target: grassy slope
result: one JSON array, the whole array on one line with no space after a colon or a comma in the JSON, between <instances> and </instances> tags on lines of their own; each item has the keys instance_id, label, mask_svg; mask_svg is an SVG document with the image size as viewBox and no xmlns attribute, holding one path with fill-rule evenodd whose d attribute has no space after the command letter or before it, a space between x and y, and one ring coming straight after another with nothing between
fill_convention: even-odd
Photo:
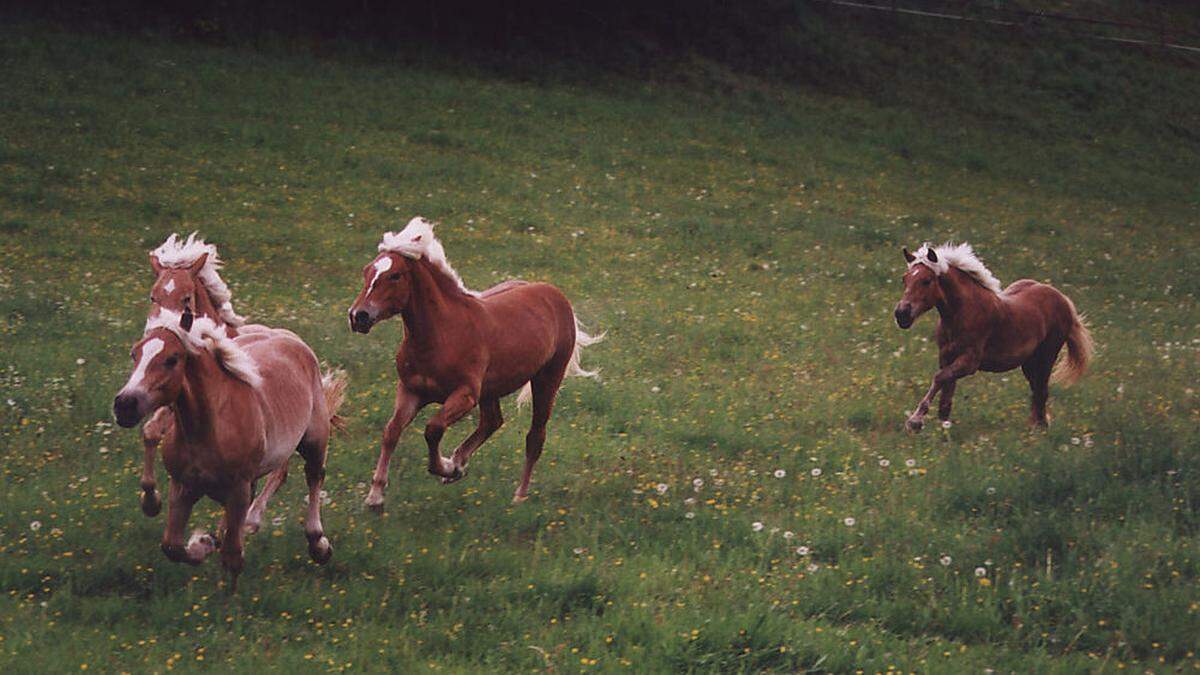
<instances>
[{"instance_id":1,"label":"grassy slope","mask_svg":"<svg viewBox=\"0 0 1200 675\"><path fill-rule=\"evenodd\" d=\"M231 660L242 665L353 667L740 669L1078 670L1127 662L1193 664L1200 626L1197 397L1197 127L1190 96L1200 83L1195 68L1133 53L905 30L884 39L831 23L805 35L804 87L763 83L701 61L671 73L697 82L651 85L601 78L535 84L441 68L206 48L12 26L0 33L0 322L4 484L0 517L0 665L21 669L161 669ZM137 436L109 427L108 403L127 371L150 280L144 253L169 232L197 229L221 245L239 309L260 321L296 329L326 359L351 371L350 431L333 442L325 523L337 551L329 568L313 567L303 552L297 473L270 514L284 517L250 542L242 593L226 598L215 561L196 570L167 564L156 546L161 526L136 510ZM468 481L443 489L424 474L420 433L406 433L394 463L387 514L376 518L359 507L390 405L398 324L352 337L342 316L381 231L418 212L439 219L450 258L476 288L515 274L561 285L589 324L609 332L584 362L604 369L604 384L574 381L565 388L528 504L508 505L528 413L505 406L509 423L476 458ZM902 267L897 247L954 236L972 239L1001 279L1052 279L1090 315L1102 352L1078 388L1053 391L1051 431L1026 432L1026 390L1019 374L976 376L960 387L954 428L913 437L899 430L935 365L930 318L903 334L889 321Z\"/></svg>"}]
</instances>

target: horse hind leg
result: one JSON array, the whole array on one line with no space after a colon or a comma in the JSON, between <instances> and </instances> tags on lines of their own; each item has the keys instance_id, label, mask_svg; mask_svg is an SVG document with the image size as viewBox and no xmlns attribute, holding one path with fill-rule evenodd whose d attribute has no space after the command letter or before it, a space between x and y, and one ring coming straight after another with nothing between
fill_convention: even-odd
<instances>
[{"instance_id":1,"label":"horse hind leg","mask_svg":"<svg viewBox=\"0 0 1200 675\"><path fill-rule=\"evenodd\" d=\"M563 381L566 367L565 363L550 370L544 370L531 380L532 396L532 419L530 429L526 437L525 462L520 482L513 498L514 503L524 502L528 497L528 492L533 469L543 451L546 434L546 426L551 415L557 393Z\"/></svg>"},{"instance_id":2,"label":"horse hind leg","mask_svg":"<svg viewBox=\"0 0 1200 675\"><path fill-rule=\"evenodd\" d=\"M305 473L308 489L308 499L305 523L305 530L310 556L314 562L323 565L331 559L333 554L333 547L324 533L320 512L327 454L329 430L327 428L317 433L311 431L302 441L298 450L305 462Z\"/></svg>"},{"instance_id":3,"label":"horse hind leg","mask_svg":"<svg viewBox=\"0 0 1200 675\"><path fill-rule=\"evenodd\" d=\"M1029 384L1031 391L1031 401L1030 426L1047 427L1049 422L1049 415L1047 409L1049 390L1049 382L1055 360L1061 344L1056 349L1040 349L1022 366L1022 370Z\"/></svg>"}]
</instances>

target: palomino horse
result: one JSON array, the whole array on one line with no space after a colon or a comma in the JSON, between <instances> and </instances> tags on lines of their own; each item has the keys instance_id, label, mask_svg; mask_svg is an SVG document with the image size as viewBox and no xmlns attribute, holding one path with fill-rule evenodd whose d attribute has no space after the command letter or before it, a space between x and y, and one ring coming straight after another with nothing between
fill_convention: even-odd
<instances>
[{"instance_id":1,"label":"palomino horse","mask_svg":"<svg viewBox=\"0 0 1200 675\"><path fill-rule=\"evenodd\" d=\"M193 506L204 495L224 504L224 516L218 534L223 566L231 576L231 591L243 566L244 521L251 504L252 482L284 465L294 450L304 458L309 491L305 528L311 559L323 565L333 554L320 520L321 488L324 480L327 445L331 427L341 425L336 413L344 393L345 379L339 372L322 375L317 359L309 347L290 331L268 329L229 339L223 327L207 317L195 318L191 311L180 314L164 309L148 321L143 336L132 349L134 371L113 402L114 417L122 427L131 428L156 409L169 407L173 423L162 446L164 463L171 477L168 495L168 516L161 549L171 561L198 564L219 546L212 536L196 531L187 543L183 538Z\"/></svg>"},{"instance_id":2,"label":"palomino horse","mask_svg":"<svg viewBox=\"0 0 1200 675\"><path fill-rule=\"evenodd\" d=\"M429 221L416 217L399 233L385 233L377 257L363 268L364 286L348 312L351 330L365 334L377 323L400 313L405 326L405 338L394 360L399 377L393 415L383 431L381 451L366 504L373 509L382 508L390 459L400 435L422 407L435 402L443 405L427 424L424 435L428 448L428 471L449 484L462 478L472 454L502 425L500 398L522 388L518 401L533 397L532 425L526 437L524 470L513 501L526 500L533 467L542 453L548 419L565 375L596 376L580 367L580 349L603 338L582 332L569 301L560 290L549 284L510 280L479 294L467 289L448 261ZM441 456L438 446L446 429L479 405L479 425L448 459Z\"/></svg>"},{"instance_id":3,"label":"palomino horse","mask_svg":"<svg viewBox=\"0 0 1200 675\"><path fill-rule=\"evenodd\" d=\"M932 399L940 391L939 418L949 420L956 381L979 370L1001 373L1021 366L1032 392L1031 424L1045 426L1048 422L1046 407L1050 381L1072 384L1082 376L1093 353L1093 342L1084 320L1069 298L1052 286L1023 278L1002 290L999 282L975 255L969 243L931 247L926 243L915 254L903 249L908 268L904 277L905 293L893 312L901 329L908 329L919 316L935 306L941 316L936 331L940 368L935 374L930 389L907 421L907 429L919 432ZM1064 342L1068 349L1067 358L1055 365Z\"/></svg>"},{"instance_id":4,"label":"palomino horse","mask_svg":"<svg viewBox=\"0 0 1200 675\"><path fill-rule=\"evenodd\" d=\"M245 319L233 310L231 292L218 272L223 265L215 245L207 243L194 232L184 241L174 233L148 255L156 277L150 296L151 303L150 318L155 317L163 309L179 312L192 311L196 317L208 317L222 327L228 337L235 338L241 331L246 333L269 329L263 326L245 323ZM141 503L143 512L148 516L156 516L161 508L161 500L157 492L154 462L158 446L169 430L172 418L165 407L159 409L142 427L144 458L141 486L143 492ZM255 500L246 521L249 532L257 531L269 499L287 477L287 463L270 475L264 489Z\"/></svg>"}]
</instances>

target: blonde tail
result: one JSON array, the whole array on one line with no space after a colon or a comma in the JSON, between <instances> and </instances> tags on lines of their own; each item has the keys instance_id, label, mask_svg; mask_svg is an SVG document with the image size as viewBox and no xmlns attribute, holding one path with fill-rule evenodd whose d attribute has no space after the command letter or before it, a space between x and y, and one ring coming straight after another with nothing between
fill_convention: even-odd
<instances>
[{"instance_id":1,"label":"blonde tail","mask_svg":"<svg viewBox=\"0 0 1200 675\"><path fill-rule=\"evenodd\" d=\"M322 375L321 384L328 414L332 428L341 431L345 429L346 425L344 418L337 414L344 401L348 380L347 374L342 369L329 369Z\"/></svg>"},{"instance_id":2,"label":"blonde tail","mask_svg":"<svg viewBox=\"0 0 1200 675\"><path fill-rule=\"evenodd\" d=\"M599 379L599 370L588 371L581 367L581 352L583 348L599 342L604 339L606 332L593 336L584 331L577 317L573 316L576 337L574 348L566 369L565 376L569 377L575 376ZM521 389L517 397L517 406L521 407L532 399L532 391L531 384L527 382Z\"/></svg>"},{"instance_id":3,"label":"blonde tail","mask_svg":"<svg viewBox=\"0 0 1200 675\"><path fill-rule=\"evenodd\" d=\"M1067 356L1059 360L1052 372L1051 381L1069 386L1077 381L1083 376L1094 353L1094 342L1087 325L1086 318L1078 313L1072 304L1074 323L1067 338Z\"/></svg>"}]
</instances>

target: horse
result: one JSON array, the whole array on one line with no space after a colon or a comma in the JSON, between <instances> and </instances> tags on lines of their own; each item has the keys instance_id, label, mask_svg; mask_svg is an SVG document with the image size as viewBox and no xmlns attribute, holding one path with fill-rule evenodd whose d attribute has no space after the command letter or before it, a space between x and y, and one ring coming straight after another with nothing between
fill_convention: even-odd
<instances>
[{"instance_id":1,"label":"horse","mask_svg":"<svg viewBox=\"0 0 1200 675\"><path fill-rule=\"evenodd\" d=\"M909 431L920 432L933 397L940 392L938 416L948 423L957 381L978 371L1004 372L1021 367L1032 392L1030 425L1044 428L1050 422L1046 407L1051 381L1071 385L1084 375L1093 354L1093 342L1086 321L1066 295L1052 286L1027 279L1018 280L1004 289L967 243L931 247L927 242L914 254L903 248L907 269L904 278L904 293L894 310L895 321L901 329L909 329L918 317L933 307L941 315L935 332L939 353L939 368L927 393L905 423ZM1065 343L1068 357L1059 362L1058 356Z\"/></svg>"},{"instance_id":2,"label":"horse","mask_svg":"<svg viewBox=\"0 0 1200 675\"><path fill-rule=\"evenodd\" d=\"M367 335L375 324L400 314L406 334L395 358L398 382L393 413L382 434L381 451L365 504L373 510L382 509L390 459L401 434L423 407L436 402L442 406L425 427L429 472L449 484L464 478L470 457L503 424L499 399L519 389L518 405L532 399L532 423L525 440L525 465L512 501L517 504L527 499L532 471L544 448L547 424L559 389L567 375L597 378L597 373L584 370L580 364L581 349L604 338L584 332L567 297L553 285L511 279L483 292L470 291L451 267L429 221L419 217L411 220L401 232L384 234L376 257L363 268L363 287L348 311L351 331ZM441 456L439 444L446 429L479 406L478 428L455 449L450 459Z\"/></svg>"},{"instance_id":3,"label":"horse","mask_svg":"<svg viewBox=\"0 0 1200 675\"><path fill-rule=\"evenodd\" d=\"M219 547L223 566L231 578L230 591L236 591L238 577L244 565L244 522L251 503L253 481L284 466L293 451L303 456L309 491L305 528L310 557L320 565L329 561L333 551L320 520L321 490L324 481L327 446L331 430L343 424L337 414L347 383L343 372L322 373L316 357L305 343L289 330L269 329L231 339L213 319L164 309L148 320L142 338L132 347L133 372L113 401L113 414L120 427L131 428L157 409L168 408L173 422L163 447L163 460L171 479L168 494L168 515L161 546L168 560L198 564ZM205 495L225 505L217 541L209 534L197 530L185 544L184 533L194 504Z\"/></svg>"}]
</instances>

